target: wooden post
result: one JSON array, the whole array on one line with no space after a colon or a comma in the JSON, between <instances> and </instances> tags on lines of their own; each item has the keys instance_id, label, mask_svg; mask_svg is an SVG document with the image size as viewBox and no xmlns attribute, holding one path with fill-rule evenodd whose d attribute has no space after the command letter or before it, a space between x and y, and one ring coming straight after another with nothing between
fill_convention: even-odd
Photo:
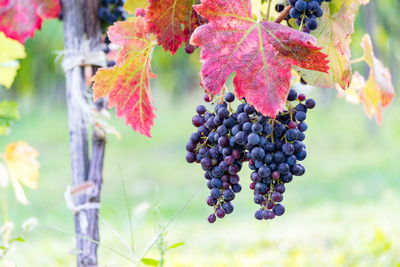
<instances>
[{"instance_id":1,"label":"wooden post","mask_svg":"<svg viewBox=\"0 0 400 267\"><path fill-rule=\"evenodd\" d=\"M80 66L75 66L66 72L66 91L69 121L70 151L71 156L72 180L72 186L77 187L88 181L93 182L94 186L89 193L74 197L74 204L77 206L92 202L96 203L100 202L100 198L102 179L102 173L105 143L105 137L95 130L93 134L92 149L92 160L89 162L87 125L85 109L81 106L91 100L87 99L86 92L87 88L85 80L84 69ZM89 42L90 51L101 50L101 29L100 22L97 16L98 0L62 0L63 8L64 32L66 58L72 55L78 55L82 53L82 46L85 41ZM77 255L77 267L89 266L91 267L98 266L97 257L97 244L90 240L99 241L98 220L98 209L84 209L76 211L74 219L76 236L76 247L79 252ZM103 108L103 100L95 104L98 109Z\"/></svg>"}]
</instances>

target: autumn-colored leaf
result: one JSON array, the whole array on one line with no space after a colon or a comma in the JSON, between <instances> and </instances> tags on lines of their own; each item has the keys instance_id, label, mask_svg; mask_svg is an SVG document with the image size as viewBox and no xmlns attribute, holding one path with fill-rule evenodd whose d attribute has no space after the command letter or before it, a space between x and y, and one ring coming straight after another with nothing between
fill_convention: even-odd
<instances>
[{"instance_id":1,"label":"autumn-colored leaf","mask_svg":"<svg viewBox=\"0 0 400 267\"><path fill-rule=\"evenodd\" d=\"M351 36L354 31L354 23L361 3L366 4L367 0L336 0L329 3L323 3L324 15L318 21L318 28L311 34L317 38L317 45L323 48L321 52L328 54L329 64L330 69L329 73L323 73L310 70L305 70L297 68L305 81L309 84L322 88L334 88L338 83L342 89L348 88L352 79L351 60L351 53L349 45L351 41Z\"/></svg>"},{"instance_id":2,"label":"autumn-colored leaf","mask_svg":"<svg viewBox=\"0 0 400 267\"><path fill-rule=\"evenodd\" d=\"M273 117L282 110L286 100L290 86L291 74L291 66L295 65L305 68L324 72L328 71L326 56L315 46L316 42L314 37L280 24L265 21L257 22L252 18L250 0L233 0L229 1L221 0L203 0L200 5L195 5L194 9L202 16L208 19L209 23L197 28L191 38L191 44L201 46L201 60L203 64L201 70L202 83L207 91L213 94L219 93L228 77L231 73L237 72L233 81L237 98L245 97L247 101L263 114Z\"/></svg>"},{"instance_id":3,"label":"autumn-colored leaf","mask_svg":"<svg viewBox=\"0 0 400 267\"><path fill-rule=\"evenodd\" d=\"M9 144L6 148L5 153L5 161L8 173L8 175L12 185L13 185L16 196L19 201L24 204L28 204L28 201L26 197L23 189L20 183L25 185L34 189L37 187L37 182L39 175L39 162L37 161L38 153L34 148L30 147L27 143L23 141L18 142Z\"/></svg>"},{"instance_id":4,"label":"autumn-colored leaf","mask_svg":"<svg viewBox=\"0 0 400 267\"><path fill-rule=\"evenodd\" d=\"M24 58L26 55L25 50L23 45L16 41L10 38L7 38L4 33L0 32L0 85L7 87L5 88L10 88L16 76L19 65L18 59Z\"/></svg>"},{"instance_id":5,"label":"autumn-colored leaf","mask_svg":"<svg viewBox=\"0 0 400 267\"><path fill-rule=\"evenodd\" d=\"M362 45L364 52L362 60L366 62L370 69L368 80L367 80L357 72L354 73L350 87L345 91L338 88L339 92L339 96L345 96L347 101L356 104L362 102L364 107L365 112L370 119L374 114L379 126L382 122L383 114L382 109L388 106L392 101L395 95L395 93L390 72L383 64L383 63L376 58L373 51L373 46L369 35L367 33L362 39L361 47Z\"/></svg>"},{"instance_id":6,"label":"autumn-colored leaf","mask_svg":"<svg viewBox=\"0 0 400 267\"><path fill-rule=\"evenodd\" d=\"M112 43L119 45L122 47L118 54L115 67L111 69L100 69L92 79L94 83L93 87L94 101L102 97L109 96L109 108L116 106L116 112L118 117L124 116L127 124L131 125L134 130L151 137L150 132L155 117L150 88L149 87L149 79L156 77L152 72L150 66L151 56L155 43L150 37L147 31L147 25L145 19L141 17L137 17L129 21L118 22L109 28L108 35Z\"/></svg>"},{"instance_id":7,"label":"autumn-colored leaf","mask_svg":"<svg viewBox=\"0 0 400 267\"><path fill-rule=\"evenodd\" d=\"M370 118L375 114L379 126L382 121L382 113L381 109L387 107L392 101L395 95L394 87L393 87L391 74L389 70L384 66L382 62L377 59L374 54L373 49L372 43L369 35L364 35L361 44L364 50L364 59L370 68L369 77L363 89L360 93L361 99L364 105L364 108L369 118Z\"/></svg>"},{"instance_id":8,"label":"autumn-colored leaf","mask_svg":"<svg viewBox=\"0 0 400 267\"><path fill-rule=\"evenodd\" d=\"M33 36L36 29L41 29L42 21L45 19L57 18L60 12L61 8L59 0L0 0L0 31L4 32L6 36L16 40L23 44L28 38Z\"/></svg>"},{"instance_id":9,"label":"autumn-colored leaf","mask_svg":"<svg viewBox=\"0 0 400 267\"><path fill-rule=\"evenodd\" d=\"M165 51L170 51L173 55L181 45L181 44L189 39L191 34L197 26L201 24L198 18L197 14L195 14L192 7L194 0L149 0L149 5L147 8L146 18L148 22L149 31L157 35L158 44L163 47Z\"/></svg>"}]
</instances>

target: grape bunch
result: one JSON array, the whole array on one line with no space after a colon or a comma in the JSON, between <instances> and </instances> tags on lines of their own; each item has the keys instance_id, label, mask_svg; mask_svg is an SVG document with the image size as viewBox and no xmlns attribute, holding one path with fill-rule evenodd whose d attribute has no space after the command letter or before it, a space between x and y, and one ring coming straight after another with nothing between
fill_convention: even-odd
<instances>
[{"instance_id":1,"label":"grape bunch","mask_svg":"<svg viewBox=\"0 0 400 267\"><path fill-rule=\"evenodd\" d=\"M124 0L100 0L99 5L98 12L98 16L100 20L103 32L106 33L108 27L117 21L125 20L127 16L123 8ZM110 42L109 37L105 36L103 52L107 54L110 52ZM107 67L113 67L115 64L115 60L107 60Z\"/></svg>"},{"instance_id":2,"label":"grape bunch","mask_svg":"<svg viewBox=\"0 0 400 267\"><path fill-rule=\"evenodd\" d=\"M240 178L237 173L241 170L245 154L244 152L245 148L243 143L236 143L233 129L236 124L237 117L237 113L231 113L230 104L235 98L232 93L227 93L223 102L217 105L212 112L206 110L205 105L200 105L196 108L197 114L192 118L192 122L195 127L198 127L197 132L191 134L190 139L186 146L187 153L186 160L190 163L196 162L200 164L202 168L205 172L204 176L207 180L207 185L210 190L210 195L207 199L206 203L214 208L214 212L207 218L210 223L215 222L216 218L222 218L227 214L232 213L234 208L231 202L235 197L235 193L241 192L242 186L239 184Z\"/></svg>"},{"instance_id":3,"label":"grape bunch","mask_svg":"<svg viewBox=\"0 0 400 267\"><path fill-rule=\"evenodd\" d=\"M261 114L243 99L234 112L231 105L235 98L233 93L227 93L222 102L216 105L214 111L208 111L204 105L200 105L196 108L197 114L192 119L193 125L198 128L196 132L192 133L186 147L187 152L186 159L189 163L199 163L205 172L204 176L207 180L207 185L210 190L210 194L207 199L207 204L213 207L213 213L208 217L208 221L212 223L228 214L233 213L233 206L231 202L235 197L235 193L241 192L239 173L244 162L248 160L248 166L252 170L250 187L254 192L254 202L262 207L255 212L256 219L272 219L276 216L281 216L285 211L285 207L281 204L285 190L285 184L291 182L294 176L302 176L305 172L305 167L298 162L306 159L305 145L301 142L306 138L304 133L308 127L305 122L307 110L315 107L315 100L306 98L304 94L298 95L296 91L292 89L289 93L285 110L279 113L275 119ZM205 95L206 102L211 102L209 96Z\"/></svg>"},{"instance_id":4,"label":"grape bunch","mask_svg":"<svg viewBox=\"0 0 400 267\"><path fill-rule=\"evenodd\" d=\"M112 25L114 22L127 19L126 18L126 14L123 8L124 2L123 0L99 0L98 16L101 22L103 30L103 32L105 32L108 26Z\"/></svg>"},{"instance_id":5,"label":"grape bunch","mask_svg":"<svg viewBox=\"0 0 400 267\"><path fill-rule=\"evenodd\" d=\"M302 32L310 33L312 31L317 29L318 25L317 18L322 17L323 13L323 10L320 5L324 2L331 2L331 0L284 0L277 4L276 4L275 8L277 12L282 12L288 5L292 6L289 12L287 19L288 20L291 18L296 19L296 24L301 27Z\"/></svg>"},{"instance_id":6,"label":"grape bunch","mask_svg":"<svg viewBox=\"0 0 400 267\"><path fill-rule=\"evenodd\" d=\"M297 95L296 90L290 90L287 103L287 109L277 115L275 120L271 118L265 117L256 112L249 114L249 118L257 118L257 122L254 121L251 126L251 133L248 126L243 125L243 129L246 129L248 133L248 141L252 146L248 147L249 151L247 152L246 157L249 161L249 168L254 171L250 175L252 182L250 185L250 189L254 190L254 202L262 207L255 212L255 218L259 220L265 219L266 220L275 218L275 216L281 216L285 211L285 207L281 204L285 190L285 184L291 182L294 176L302 176L305 172L305 167L298 162L305 159L307 155L304 143L302 142L305 138L304 132L307 130L308 126L305 122L307 110L314 108L316 102L312 99L307 100L304 94ZM264 131L260 132L263 127Z\"/></svg>"}]
</instances>

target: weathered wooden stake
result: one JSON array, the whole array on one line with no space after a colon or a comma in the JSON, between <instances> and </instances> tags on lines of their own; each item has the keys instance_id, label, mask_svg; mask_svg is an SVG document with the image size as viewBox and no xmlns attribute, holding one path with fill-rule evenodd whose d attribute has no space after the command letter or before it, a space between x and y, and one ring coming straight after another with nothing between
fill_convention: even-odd
<instances>
[{"instance_id":1,"label":"weathered wooden stake","mask_svg":"<svg viewBox=\"0 0 400 267\"><path fill-rule=\"evenodd\" d=\"M102 181L102 175L105 141L104 136L95 130L93 131L92 152L92 160L89 162L89 152L87 126L85 111L82 107L82 103L87 103L88 100L86 94L87 87L86 85L84 71L81 66L74 66L66 72L66 88L69 122L70 150L71 156L72 178L72 186L75 187L89 181L94 184L94 188L87 193L74 198L75 206L82 205L88 203L96 203L100 202L100 197ZM64 32L66 57L73 55L78 55L82 53L82 46L85 41L89 41L89 47L90 51L100 50L101 38L101 28L99 20L97 16L98 0L62 0L63 8ZM90 240L99 241L98 216L99 209L83 209L76 212L74 220L75 224L76 240L76 246L79 252L77 256L77 267L90 266L91 267L98 266L97 255L97 244ZM95 104L98 109L103 108L103 102L102 101Z\"/></svg>"}]
</instances>

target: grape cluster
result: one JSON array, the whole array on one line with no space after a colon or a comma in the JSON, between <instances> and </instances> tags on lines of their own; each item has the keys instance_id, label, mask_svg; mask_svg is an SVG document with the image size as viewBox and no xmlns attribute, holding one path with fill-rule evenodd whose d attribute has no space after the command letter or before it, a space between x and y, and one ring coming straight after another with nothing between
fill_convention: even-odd
<instances>
[{"instance_id":1,"label":"grape cluster","mask_svg":"<svg viewBox=\"0 0 400 267\"><path fill-rule=\"evenodd\" d=\"M282 1L275 6L276 12L281 12L285 9L286 5L292 6L289 12L287 19L288 20L291 18L296 19L296 24L301 27L302 32L310 33L312 31L317 29L318 23L317 19L323 15L323 10L320 5L324 2L331 2L331 0L286 0Z\"/></svg>"},{"instance_id":2,"label":"grape cluster","mask_svg":"<svg viewBox=\"0 0 400 267\"><path fill-rule=\"evenodd\" d=\"M125 20L127 16L123 8L124 0L99 0L98 16L102 27L103 33L106 33L108 27L117 21ZM107 54L110 52L110 46L109 48L110 41L107 36L105 38L103 51ZM107 67L112 67L115 65L115 61L111 60L107 60Z\"/></svg>"},{"instance_id":3,"label":"grape cluster","mask_svg":"<svg viewBox=\"0 0 400 267\"><path fill-rule=\"evenodd\" d=\"M123 8L124 2L123 0L100 0L99 3L98 16L101 22L104 31L106 30L108 26L112 25L115 22L121 20L125 20L126 18L126 14Z\"/></svg>"},{"instance_id":4,"label":"grape cluster","mask_svg":"<svg viewBox=\"0 0 400 267\"><path fill-rule=\"evenodd\" d=\"M291 182L294 176L302 176L305 172L305 168L297 162L304 160L306 156L305 146L302 142L305 137L304 133L308 127L305 122L307 110L314 108L316 102L312 99L306 99L304 94L297 95L296 90L290 90L287 103L287 109L278 114L276 119L264 116L257 111L243 99L242 103L238 105L235 111L230 107L235 98L234 94L229 92L225 96L224 101L216 105L214 111L208 111L204 105L200 105L196 108L197 114L192 119L193 125L198 128L196 132L192 133L186 147L187 152L186 159L189 163L199 163L205 172L204 176L207 180L207 185L210 190L210 194L207 199L207 205L214 207L214 212L207 218L210 223L215 222L217 217L221 218L233 212L233 206L231 202L235 197L235 193L241 192L240 179L238 174L242 167L243 162L248 161L248 166L252 170L250 187L254 192L254 202L262 206L255 214L256 219L271 219L284 213L285 209L281 203L285 189L284 184ZM205 102L211 102L210 97L205 94Z\"/></svg>"},{"instance_id":5,"label":"grape cluster","mask_svg":"<svg viewBox=\"0 0 400 267\"><path fill-rule=\"evenodd\" d=\"M253 122L251 128L252 132L247 136L248 140L252 145L246 155L249 160L249 168L254 171L250 175L252 182L249 187L254 191L254 202L262 207L255 214L255 218L259 220L266 219L272 219L276 216L281 216L285 211L285 207L281 204L285 190L285 184L289 183L293 180L293 176L302 176L305 172L305 167L298 162L305 159L307 155L303 141L306 138L304 133L308 127L305 122L307 110L314 108L316 102L312 99L307 100L304 94L297 95L296 90L290 90L287 103L287 109L280 113L275 120L271 118L265 117L255 112L249 115L250 118L257 118L257 122ZM262 126L264 130L261 134L259 132Z\"/></svg>"},{"instance_id":6,"label":"grape cluster","mask_svg":"<svg viewBox=\"0 0 400 267\"><path fill-rule=\"evenodd\" d=\"M238 113L232 113L230 107L229 103L233 102L235 98L232 93L227 93L223 102L217 105L212 112L206 110L205 106L199 105L196 110L197 114L191 119L194 126L198 127L197 132L191 134L189 142L186 145L187 154L185 159L190 163L196 162L200 163L202 168L205 172L204 176L207 180L207 185L210 190L210 195L207 199L207 205L214 207L214 212L207 218L210 223L215 222L216 218L222 218L227 214L232 213L234 208L231 202L235 197L235 193L240 192L242 188L239 183L240 179L237 173L241 170L245 155L244 150L245 150L244 143L239 143L235 141L234 128L236 124Z\"/></svg>"}]
</instances>

